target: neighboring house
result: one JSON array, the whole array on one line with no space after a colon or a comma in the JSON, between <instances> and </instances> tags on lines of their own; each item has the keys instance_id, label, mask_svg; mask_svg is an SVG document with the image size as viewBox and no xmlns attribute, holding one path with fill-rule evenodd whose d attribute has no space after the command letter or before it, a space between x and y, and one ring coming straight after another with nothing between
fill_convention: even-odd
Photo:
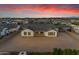
<instances>
[{"instance_id":1,"label":"neighboring house","mask_svg":"<svg viewBox=\"0 0 79 59\"><path fill-rule=\"evenodd\" d=\"M71 29L77 33L79 33L79 26L77 25L71 24L70 26L73 28Z\"/></svg>"},{"instance_id":2,"label":"neighboring house","mask_svg":"<svg viewBox=\"0 0 79 59\"><path fill-rule=\"evenodd\" d=\"M79 26L77 27L73 27L73 30L77 33L79 33Z\"/></svg>"},{"instance_id":3,"label":"neighboring house","mask_svg":"<svg viewBox=\"0 0 79 59\"><path fill-rule=\"evenodd\" d=\"M66 24L58 23L54 25L59 28L59 32L71 31L72 27Z\"/></svg>"},{"instance_id":4,"label":"neighboring house","mask_svg":"<svg viewBox=\"0 0 79 59\"><path fill-rule=\"evenodd\" d=\"M14 24L8 24L8 26L7 27L9 32L19 31L18 30L20 29L20 25Z\"/></svg>"},{"instance_id":5,"label":"neighboring house","mask_svg":"<svg viewBox=\"0 0 79 59\"><path fill-rule=\"evenodd\" d=\"M40 36L53 37L57 37L57 31L58 33L57 28L54 27L53 24L41 23L43 24L37 23L30 23L32 24L27 24L26 26L26 23L23 27L24 30L21 31L21 36L26 37L37 36L41 37Z\"/></svg>"},{"instance_id":6,"label":"neighboring house","mask_svg":"<svg viewBox=\"0 0 79 59\"><path fill-rule=\"evenodd\" d=\"M8 34L9 32L8 33L8 28L0 28L0 37L2 37Z\"/></svg>"},{"instance_id":7,"label":"neighboring house","mask_svg":"<svg viewBox=\"0 0 79 59\"><path fill-rule=\"evenodd\" d=\"M29 23L29 20L28 19L24 19L23 22L23 24L27 23L25 24Z\"/></svg>"},{"instance_id":8,"label":"neighboring house","mask_svg":"<svg viewBox=\"0 0 79 59\"><path fill-rule=\"evenodd\" d=\"M73 29L69 26L64 26L66 27L63 27L59 30L67 31L71 31Z\"/></svg>"},{"instance_id":9,"label":"neighboring house","mask_svg":"<svg viewBox=\"0 0 79 59\"><path fill-rule=\"evenodd\" d=\"M4 36L12 32L17 31L20 29L20 25L15 24L11 24L4 23L0 24L0 37Z\"/></svg>"},{"instance_id":10,"label":"neighboring house","mask_svg":"<svg viewBox=\"0 0 79 59\"><path fill-rule=\"evenodd\" d=\"M0 39L2 36L1 31L2 33L2 29L0 29Z\"/></svg>"},{"instance_id":11,"label":"neighboring house","mask_svg":"<svg viewBox=\"0 0 79 59\"><path fill-rule=\"evenodd\" d=\"M3 28L2 32L0 33L4 36L9 33L8 30L8 28Z\"/></svg>"}]
</instances>

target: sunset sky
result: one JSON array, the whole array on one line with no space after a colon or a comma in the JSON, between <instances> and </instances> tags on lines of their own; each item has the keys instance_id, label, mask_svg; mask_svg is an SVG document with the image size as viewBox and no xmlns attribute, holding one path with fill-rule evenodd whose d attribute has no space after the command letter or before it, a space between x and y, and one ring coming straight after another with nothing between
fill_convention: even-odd
<instances>
[{"instance_id":1,"label":"sunset sky","mask_svg":"<svg viewBox=\"0 0 79 59\"><path fill-rule=\"evenodd\" d=\"M79 4L76 5L72 4L6 4L8 5L4 4L0 4L0 17L70 17L74 16L75 17L79 17Z\"/></svg>"}]
</instances>

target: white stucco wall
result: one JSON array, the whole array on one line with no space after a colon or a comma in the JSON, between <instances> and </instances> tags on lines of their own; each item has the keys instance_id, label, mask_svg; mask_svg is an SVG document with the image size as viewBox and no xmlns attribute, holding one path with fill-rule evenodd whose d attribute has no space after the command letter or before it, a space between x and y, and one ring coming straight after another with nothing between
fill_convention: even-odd
<instances>
[{"instance_id":1,"label":"white stucco wall","mask_svg":"<svg viewBox=\"0 0 79 59\"><path fill-rule=\"evenodd\" d=\"M18 31L20 29L20 25L17 26L15 31Z\"/></svg>"},{"instance_id":2,"label":"white stucco wall","mask_svg":"<svg viewBox=\"0 0 79 59\"><path fill-rule=\"evenodd\" d=\"M34 36L34 32L33 31L29 29L26 29L21 31L21 36L25 37L29 37ZM27 32L27 35L24 35L24 32ZM30 34L32 35L28 35L28 32L32 33Z\"/></svg>"},{"instance_id":3,"label":"white stucco wall","mask_svg":"<svg viewBox=\"0 0 79 59\"><path fill-rule=\"evenodd\" d=\"M7 28L4 28L1 33L2 36L6 35L8 31L7 32Z\"/></svg>"},{"instance_id":4,"label":"white stucco wall","mask_svg":"<svg viewBox=\"0 0 79 59\"><path fill-rule=\"evenodd\" d=\"M48 37L57 37L57 31L53 30L49 30L51 31L44 32L44 35ZM48 35L48 32L55 32L55 35Z\"/></svg>"},{"instance_id":5,"label":"white stucco wall","mask_svg":"<svg viewBox=\"0 0 79 59\"><path fill-rule=\"evenodd\" d=\"M79 27L73 27L73 30L77 33L79 33Z\"/></svg>"},{"instance_id":6,"label":"white stucco wall","mask_svg":"<svg viewBox=\"0 0 79 59\"><path fill-rule=\"evenodd\" d=\"M10 32L18 31L19 27L18 25L16 28L13 28L9 29L9 33Z\"/></svg>"},{"instance_id":7,"label":"white stucco wall","mask_svg":"<svg viewBox=\"0 0 79 59\"><path fill-rule=\"evenodd\" d=\"M17 29L14 28L12 28L8 30L10 31L8 32L13 32Z\"/></svg>"}]
</instances>

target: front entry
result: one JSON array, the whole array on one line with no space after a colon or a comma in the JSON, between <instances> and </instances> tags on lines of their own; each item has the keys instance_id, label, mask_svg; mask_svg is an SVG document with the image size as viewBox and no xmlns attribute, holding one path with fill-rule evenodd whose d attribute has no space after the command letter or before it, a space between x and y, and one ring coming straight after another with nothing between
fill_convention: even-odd
<instances>
[{"instance_id":1,"label":"front entry","mask_svg":"<svg viewBox=\"0 0 79 59\"><path fill-rule=\"evenodd\" d=\"M35 32L34 35L36 37L44 37L44 32Z\"/></svg>"}]
</instances>

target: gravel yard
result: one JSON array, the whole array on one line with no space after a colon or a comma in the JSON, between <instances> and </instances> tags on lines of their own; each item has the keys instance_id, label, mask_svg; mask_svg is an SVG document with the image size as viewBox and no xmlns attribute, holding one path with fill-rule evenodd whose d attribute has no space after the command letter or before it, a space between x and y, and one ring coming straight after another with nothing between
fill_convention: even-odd
<instances>
[{"instance_id":1,"label":"gravel yard","mask_svg":"<svg viewBox=\"0 0 79 59\"><path fill-rule=\"evenodd\" d=\"M52 51L53 48L72 48L79 49L79 40L77 40L70 36L69 34L65 33L59 33L58 37L56 38L40 37L21 37L20 33L14 36L15 37L10 38L4 42L0 44L0 51L20 51L24 50L28 51L26 50L37 51Z\"/></svg>"}]
</instances>

